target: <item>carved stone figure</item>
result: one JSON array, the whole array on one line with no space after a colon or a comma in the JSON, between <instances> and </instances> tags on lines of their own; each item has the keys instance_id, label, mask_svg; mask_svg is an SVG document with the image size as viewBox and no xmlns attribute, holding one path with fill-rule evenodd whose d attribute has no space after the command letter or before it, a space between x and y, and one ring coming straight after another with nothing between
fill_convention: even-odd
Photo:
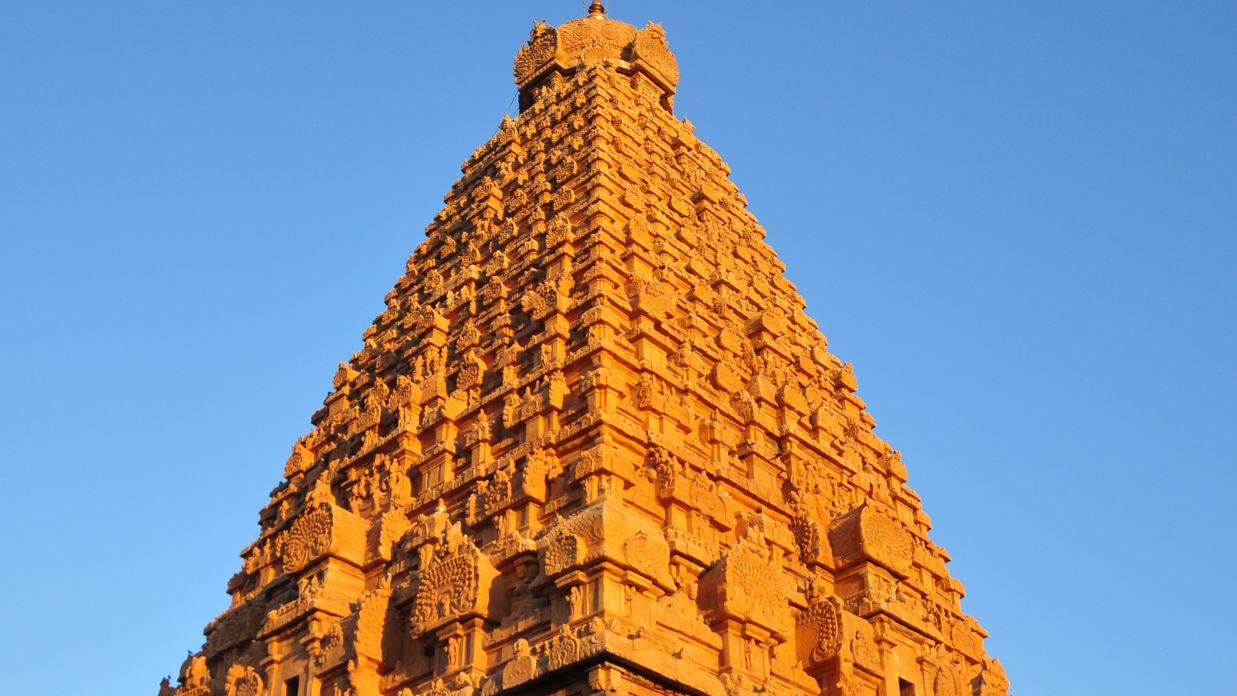
<instances>
[{"instance_id":1,"label":"carved stone figure","mask_svg":"<svg viewBox=\"0 0 1237 696\"><path fill-rule=\"evenodd\" d=\"M262 696L263 680L257 671L249 666L234 664L228 670L225 687L227 696Z\"/></svg>"},{"instance_id":2,"label":"carved stone figure","mask_svg":"<svg viewBox=\"0 0 1237 696\"><path fill-rule=\"evenodd\" d=\"M813 604L804 611L797 621L799 645L799 653L806 664L819 664L828 661L839 653L841 646L843 629L842 622L842 609L840 600L835 597L829 597Z\"/></svg>"},{"instance_id":3,"label":"carved stone figure","mask_svg":"<svg viewBox=\"0 0 1237 696\"><path fill-rule=\"evenodd\" d=\"M444 549L442 555L436 555L422 573L414 596L411 620L412 635L418 636L446 622L475 614L487 614L489 607L489 593L495 573L488 560L470 539L462 539L453 551Z\"/></svg>"}]
</instances>

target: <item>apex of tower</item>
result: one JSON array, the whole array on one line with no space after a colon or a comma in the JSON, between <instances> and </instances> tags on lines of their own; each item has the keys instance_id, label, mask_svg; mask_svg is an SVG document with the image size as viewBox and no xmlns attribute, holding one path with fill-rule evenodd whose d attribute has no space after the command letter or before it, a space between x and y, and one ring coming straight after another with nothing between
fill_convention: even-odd
<instances>
[{"instance_id":1,"label":"apex of tower","mask_svg":"<svg viewBox=\"0 0 1237 696\"><path fill-rule=\"evenodd\" d=\"M664 103L669 110L679 77L677 59L669 50L664 29L660 23L649 22L640 30L631 24L608 18L601 2L594 1L589 7L587 16L566 22L556 28L543 20L534 24L526 44L520 48L515 58L513 73L521 94L521 105L524 109L534 101L534 88L553 75L567 76L585 66L604 65L624 75L641 74L650 79L665 94Z\"/></svg>"}]
</instances>

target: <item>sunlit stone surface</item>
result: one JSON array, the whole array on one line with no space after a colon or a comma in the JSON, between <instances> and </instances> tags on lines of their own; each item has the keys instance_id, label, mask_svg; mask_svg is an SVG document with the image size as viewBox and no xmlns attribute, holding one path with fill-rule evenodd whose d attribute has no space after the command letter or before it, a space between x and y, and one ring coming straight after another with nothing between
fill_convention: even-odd
<instances>
[{"instance_id":1,"label":"sunlit stone surface","mask_svg":"<svg viewBox=\"0 0 1237 696\"><path fill-rule=\"evenodd\" d=\"M875 435L850 367L833 356L718 156L671 113L678 68L659 25L637 28L609 19L595 6L590 15L555 28L538 23L514 63L522 110L471 156L356 354L339 368L331 394L293 450L239 571L228 583L232 606L206 627L206 641L160 696L311 696L538 694L778 694L992 696L1008 691L1001 667L983 653L984 630L958 608L963 586L946 572L946 553L928 539L929 523L897 452Z\"/></svg>"}]
</instances>

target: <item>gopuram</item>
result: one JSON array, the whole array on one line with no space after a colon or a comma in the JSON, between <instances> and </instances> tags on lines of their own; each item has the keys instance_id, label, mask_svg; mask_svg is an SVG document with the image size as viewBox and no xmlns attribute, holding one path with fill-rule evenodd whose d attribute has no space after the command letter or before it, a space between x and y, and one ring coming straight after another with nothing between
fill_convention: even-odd
<instances>
[{"instance_id":1,"label":"gopuram","mask_svg":"<svg viewBox=\"0 0 1237 696\"><path fill-rule=\"evenodd\" d=\"M946 572L947 553L928 538L929 523L897 452L875 435L850 365L834 357L721 160L671 109L679 71L660 25L635 26L609 19L596 1L587 16L556 27L538 22L514 60L520 115L503 119L494 137L471 155L356 354L339 366L331 392L292 452L229 589L231 606L205 628L205 643L160 690L160 696L434 696L651 694L889 696L996 696L1008 693L1003 669L983 651L984 630L959 608L964 587Z\"/></svg>"}]
</instances>

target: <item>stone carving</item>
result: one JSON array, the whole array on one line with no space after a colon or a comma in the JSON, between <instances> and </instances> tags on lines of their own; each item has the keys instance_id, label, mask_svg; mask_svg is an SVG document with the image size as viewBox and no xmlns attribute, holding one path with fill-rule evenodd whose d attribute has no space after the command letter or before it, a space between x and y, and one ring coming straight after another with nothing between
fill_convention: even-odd
<instances>
[{"instance_id":1,"label":"stone carving","mask_svg":"<svg viewBox=\"0 0 1237 696\"><path fill-rule=\"evenodd\" d=\"M795 538L799 553L799 557L802 562L808 563L818 558L822 549L820 529L818 523L809 514L799 513L791 518L790 528Z\"/></svg>"},{"instance_id":2,"label":"stone carving","mask_svg":"<svg viewBox=\"0 0 1237 696\"><path fill-rule=\"evenodd\" d=\"M865 558L880 564L899 574L906 575L912 563L913 548L910 534L902 524L870 505L865 504L840 517L832 524L829 534L830 543L839 565L846 565Z\"/></svg>"},{"instance_id":3,"label":"stone carving","mask_svg":"<svg viewBox=\"0 0 1237 696\"><path fill-rule=\"evenodd\" d=\"M840 652L843 632L841 602L834 596L811 604L797 619L797 634L800 658L808 665L820 664L836 656Z\"/></svg>"},{"instance_id":4,"label":"stone carving","mask_svg":"<svg viewBox=\"0 0 1237 696\"><path fill-rule=\"evenodd\" d=\"M546 244L547 248L553 248L572 240L574 232L570 222L567 218L559 216L555 218L550 224L546 234ZM569 178L569 174L562 178ZM572 170L571 174L576 173Z\"/></svg>"},{"instance_id":5,"label":"stone carving","mask_svg":"<svg viewBox=\"0 0 1237 696\"><path fill-rule=\"evenodd\" d=\"M386 577L378 587L361 596L356 612L356 636L353 646L357 655L379 659L382 655L382 642L385 632L388 608L391 592Z\"/></svg>"},{"instance_id":6,"label":"stone carving","mask_svg":"<svg viewBox=\"0 0 1237 696\"><path fill-rule=\"evenodd\" d=\"M229 668L226 678L225 689L227 696L262 696L263 681L258 672L251 667L235 664Z\"/></svg>"},{"instance_id":7,"label":"stone carving","mask_svg":"<svg viewBox=\"0 0 1237 696\"><path fill-rule=\"evenodd\" d=\"M954 676L948 667L942 667L937 673L933 682L933 696L959 696Z\"/></svg>"},{"instance_id":8,"label":"stone carving","mask_svg":"<svg viewBox=\"0 0 1237 696\"><path fill-rule=\"evenodd\" d=\"M982 664L982 668L978 676L973 680L973 691L976 696L997 696L1006 694L1009 689L1009 682L999 661L985 657Z\"/></svg>"},{"instance_id":9,"label":"stone carving","mask_svg":"<svg viewBox=\"0 0 1237 696\"><path fill-rule=\"evenodd\" d=\"M648 559L657 559L664 547L664 538L655 537L645 530L638 530L623 542L623 555L626 562L634 567L653 569Z\"/></svg>"},{"instance_id":10,"label":"stone carving","mask_svg":"<svg viewBox=\"0 0 1237 696\"><path fill-rule=\"evenodd\" d=\"M449 683L440 678L436 679L423 689L415 692L411 689L405 688L400 690L399 696L474 696L493 693L485 689L491 684L484 677L476 676L468 672L460 672ZM353 696L351 693L346 696Z\"/></svg>"},{"instance_id":11,"label":"stone carving","mask_svg":"<svg viewBox=\"0 0 1237 696\"><path fill-rule=\"evenodd\" d=\"M855 628L848 641L850 653L854 662L874 673L881 673L881 658L872 633L872 629L865 624Z\"/></svg>"},{"instance_id":12,"label":"stone carving","mask_svg":"<svg viewBox=\"0 0 1237 696\"><path fill-rule=\"evenodd\" d=\"M297 474L305 472L313 462L313 453L299 440L294 446L292 451L285 465L284 474L285 478L290 479Z\"/></svg>"},{"instance_id":13,"label":"stone carving","mask_svg":"<svg viewBox=\"0 0 1237 696\"><path fill-rule=\"evenodd\" d=\"M264 602L259 598L254 598L224 613L207 627L207 640L203 651L207 657L212 657L230 648L242 645L252 640L257 630L261 627L267 610Z\"/></svg>"},{"instance_id":14,"label":"stone carving","mask_svg":"<svg viewBox=\"0 0 1237 696\"><path fill-rule=\"evenodd\" d=\"M746 533L701 579L701 594L708 608L718 617L734 617L756 624L778 636L788 632L790 621L789 607L786 600L788 593L778 559L759 530Z\"/></svg>"},{"instance_id":15,"label":"stone carving","mask_svg":"<svg viewBox=\"0 0 1237 696\"><path fill-rule=\"evenodd\" d=\"M190 655L184 660L179 673L179 686L173 690L167 678L162 680L160 686L160 696L212 696L214 689L212 678L204 655Z\"/></svg>"},{"instance_id":16,"label":"stone carving","mask_svg":"<svg viewBox=\"0 0 1237 696\"><path fill-rule=\"evenodd\" d=\"M655 525L631 511L620 502L609 496L603 496L598 501L581 511L564 519L542 542L545 575L555 577L581 564L594 562L605 559L637 572L666 590L674 588L674 581L670 575L669 544Z\"/></svg>"},{"instance_id":17,"label":"stone carving","mask_svg":"<svg viewBox=\"0 0 1237 696\"><path fill-rule=\"evenodd\" d=\"M660 23L651 22L637 32L633 47L632 54L634 58L655 71L659 77L669 84L665 85L673 90L679 79L677 60L669 50L666 40L665 32Z\"/></svg>"},{"instance_id":18,"label":"stone carving","mask_svg":"<svg viewBox=\"0 0 1237 696\"><path fill-rule=\"evenodd\" d=\"M648 457L651 478L655 482L658 498L665 498L673 495L678 477L681 473L683 468L682 463L662 447L656 447L650 450Z\"/></svg>"},{"instance_id":19,"label":"stone carving","mask_svg":"<svg viewBox=\"0 0 1237 696\"><path fill-rule=\"evenodd\" d=\"M560 669L579 660L582 655L582 643L566 625L561 625L557 634L549 642L546 650L547 662L547 670L554 671Z\"/></svg>"},{"instance_id":20,"label":"stone carving","mask_svg":"<svg viewBox=\"0 0 1237 696\"><path fill-rule=\"evenodd\" d=\"M589 64L622 57L635 36L635 28L625 23L602 19L585 18L570 21L559 27L559 58L562 63L569 65L582 63Z\"/></svg>"},{"instance_id":21,"label":"stone carving","mask_svg":"<svg viewBox=\"0 0 1237 696\"><path fill-rule=\"evenodd\" d=\"M293 523L283 540L280 555L282 559L283 567L286 572L297 572L304 568L313 560L325 553L330 546L333 521L329 504L324 503L303 512Z\"/></svg>"},{"instance_id":22,"label":"stone carving","mask_svg":"<svg viewBox=\"0 0 1237 696\"><path fill-rule=\"evenodd\" d=\"M331 663L332 658L338 658L344 647L344 633L341 625L337 622L332 624L320 638L316 651L313 656L315 666L321 668Z\"/></svg>"},{"instance_id":23,"label":"stone carving","mask_svg":"<svg viewBox=\"0 0 1237 696\"><path fill-rule=\"evenodd\" d=\"M412 629L414 636L419 636L439 624L477 610L482 578L480 552L470 541L465 541L456 552L436 559L422 575L414 599L412 619Z\"/></svg>"},{"instance_id":24,"label":"stone carving","mask_svg":"<svg viewBox=\"0 0 1237 696\"><path fill-rule=\"evenodd\" d=\"M756 403L750 394L745 391L737 391L731 398L731 404L738 418L740 423L747 424L751 423L755 417L756 409Z\"/></svg>"},{"instance_id":25,"label":"stone carving","mask_svg":"<svg viewBox=\"0 0 1237 696\"><path fill-rule=\"evenodd\" d=\"M513 650L514 654L507 662L502 672L502 684L505 689L510 689L531 679L537 671L537 659L532 655L530 645L526 639L520 638L515 641Z\"/></svg>"},{"instance_id":26,"label":"stone carving","mask_svg":"<svg viewBox=\"0 0 1237 696\"><path fill-rule=\"evenodd\" d=\"M516 56L514 66L514 74L517 84L523 85L530 81L547 63L553 59L557 48L557 30L543 20L535 24L529 35L528 43L519 49Z\"/></svg>"},{"instance_id":27,"label":"stone carving","mask_svg":"<svg viewBox=\"0 0 1237 696\"><path fill-rule=\"evenodd\" d=\"M283 690L282 675L306 674L324 695L415 694L474 696L554 687L571 693L870 694L899 677L940 694L1003 695L1009 686L999 665L984 654L982 627L958 611L963 586L950 576L898 454L875 434L851 367L831 354L720 157L672 110L679 69L660 24L637 27L612 19L593 1L588 16L556 26L536 23L514 61L520 114L503 118L492 138L472 152L354 355L338 366L330 393L294 445L239 570L227 584L232 605L207 628L204 650L187 660L176 687L165 679L160 696L234 696Z\"/></svg>"},{"instance_id":28,"label":"stone carving","mask_svg":"<svg viewBox=\"0 0 1237 696\"><path fill-rule=\"evenodd\" d=\"M485 362L470 352L466 357L461 360L456 377L456 388L462 391L466 391L480 387L485 370Z\"/></svg>"},{"instance_id":29,"label":"stone carving","mask_svg":"<svg viewBox=\"0 0 1237 696\"><path fill-rule=\"evenodd\" d=\"M578 538L574 534L564 531L559 531L547 540L544 553L544 564L546 574L552 576L557 575L578 564L581 560L581 545Z\"/></svg>"}]
</instances>

